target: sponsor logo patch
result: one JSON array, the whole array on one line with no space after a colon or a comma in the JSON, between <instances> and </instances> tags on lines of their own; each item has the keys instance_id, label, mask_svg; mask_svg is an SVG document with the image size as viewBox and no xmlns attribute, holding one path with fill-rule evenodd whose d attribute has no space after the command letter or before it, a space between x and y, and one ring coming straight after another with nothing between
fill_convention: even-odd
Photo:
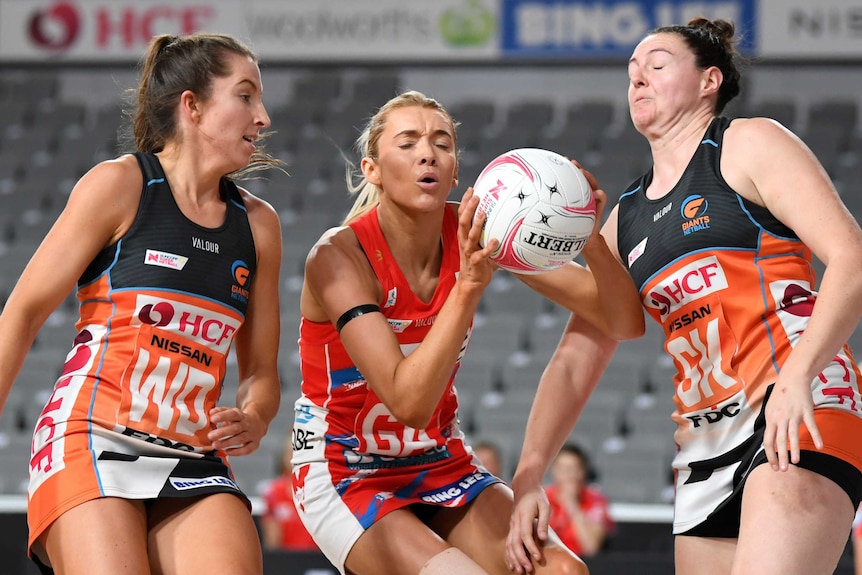
<instances>
[{"instance_id":1,"label":"sponsor logo patch","mask_svg":"<svg viewBox=\"0 0 862 575\"><path fill-rule=\"evenodd\" d=\"M468 496L468 492L472 491L474 487L486 485L494 480L493 476L484 473L480 471L466 475L459 480L431 491L426 491L418 494L421 500L428 503L457 505L463 497ZM474 495L470 495L470 499Z\"/></svg>"},{"instance_id":2,"label":"sponsor logo patch","mask_svg":"<svg viewBox=\"0 0 862 575\"><path fill-rule=\"evenodd\" d=\"M710 256L693 262L681 268L657 285L647 293L644 299L644 305L649 308L658 309L661 314L662 320L679 309L708 295L722 290L728 287L728 282L721 264L715 256Z\"/></svg>"},{"instance_id":3,"label":"sponsor logo patch","mask_svg":"<svg viewBox=\"0 0 862 575\"><path fill-rule=\"evenodd\" d=\"M627 257L628 265L630 268L635 261L643 255L647 243L648 237L637 244L629 253Z\"/></svg>"},{"instance_id":4,"label":"sponsor logo patch","mask_svg":"<svg viewBox=\"0 0 862 575\"><path fill-rule=\"evenodd\" d=\"M216 486L226 486L238 490L236 483L227 477L221 476L209 476L211 477L197 478L169 477L169 482L176 490L181 491Z\"/></svg>"},{"instance_id":5,"label":"sponsor logo patch","mask_svg":"<svg viewBox=\"0 0 862 575\"><path fill-rule=\"evenodd\" d=\"M188 260L188 257L155 250L146 249L144 264L172 269L179 271L183 269Z\"/></svg>"}]
</instances>

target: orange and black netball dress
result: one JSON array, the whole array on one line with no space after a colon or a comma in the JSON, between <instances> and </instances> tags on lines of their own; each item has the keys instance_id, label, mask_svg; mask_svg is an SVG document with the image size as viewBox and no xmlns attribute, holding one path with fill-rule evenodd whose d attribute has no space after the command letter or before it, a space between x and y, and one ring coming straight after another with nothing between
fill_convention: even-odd
<instances>
[{"instance_id":1,"label":"orange and black netball dress","mask_svg":"<svg viewBox=\"0 0 862 575\"><path fill-rule=\"evenodd\" d=\"M344 348L331 322L315 323L302 318L300 332L302 394L295 404L293 488L297 507L303 522L324 554L343 574L346 557L359 536L387 513L412 504L448 507L464 506L488 486L500 481L485 470L466 443L457 418L458 403L454 380L467 345L466 339L449 383L426 429L414 429L398 422L372 390ZM441 240L444 252L438 287L429 303L421 301L413 292L394 259L379 226L376 208L350 224L383 288L384 298L379 304L406 356L422 342L453 287L460 265L456 214L447 206Z\"/></svg>"},{"instance_id":2,"label":"orange and black netball dress","mask_svg":"<svg viewBox=\"0 0 862 575\"><path fill-rule=\"evenodd\" d=\"M663 198L652 200L644 196L652 174L642 177L619 201L618 250L638 286L646 311L664 328L666 350L677 368L674 384L677 455L674 461L676 484L674 533L704 536L733 537L738 536L741 491L750 469L766 460L762 445L765 420L762 411L776 377L808 324L817 295L811 252L792 231L765 209L745 200L731 189L720 174L720 163L723 135L731 120L719 117L713 121L677 185ZM826 446L817 451L805 426L800 428L801 466L835 480L857 504L862 486L862 400L859 388L860 372L846 344L811 384L817 424Z\"/></svg>"},{"instance_id":3,"label":"orange and black netball dress","mask_svg":"<svg viewBox=\"0 0 862 575\"><path fill-rule=\"evenodd\" d=\"M230 344L243 322L256 265L256 254L246 210L236 186L224 179L221 190L227 206L224 224L215 230L198 226L181 214L156 156L138 153L144 183L136 219L124 237L98 254L77 283L80 313L75 340L53 392L36 423L31 454L28 514L31 547L43 530L68 509L92 499L111 496L132 499L195 496L229 491L243 497L235 483L223 452L208 451L209 411L219 401Z\"/></svg>"}]
</instances>

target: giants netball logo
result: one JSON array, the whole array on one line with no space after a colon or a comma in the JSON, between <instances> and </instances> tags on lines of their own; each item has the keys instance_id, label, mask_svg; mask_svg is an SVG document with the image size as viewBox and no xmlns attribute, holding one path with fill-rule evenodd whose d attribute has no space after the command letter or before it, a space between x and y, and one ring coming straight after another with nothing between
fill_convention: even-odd
<instances>
[{"instance_id":1,"label":"giants netball logo","mask_svg":"<svg viewBox=\"0 0 862 575\"><path fill-rule=\"evenodd\" d=\"M232 272L234 284L231 290L231 297L239 301L244 304L248 302L249 292L248 287L251 272L247 264L241 260L236 260L232 266Z\"/></svg>"},{"instance_id":2,"label":"giants netball logo","mask_svg":"<svg viewBox=\"0 0 862 575\"><path fill-rule=\"evenodd\" d=\"M710 217L706 214L708 207L708 202L706 198L698 195L693 195L688 197L684 200L680 209L680 214L683 219L682 228L683 235L687 235L701 231L710 228Z\"/></svg>"},{"instance_id":3,"label":"giants netball logo","mask_svg":"<svg viewBox=\"0 0 862 575\"><path fill-rule=\"evenodd\" d=\"M57 2L52 6L36 11L29 19L29 36L34 45L47 50L58 51L65 50L74 43L80 33L80 16L75 6L67 2Z\"/></svg>"}]
</instances>

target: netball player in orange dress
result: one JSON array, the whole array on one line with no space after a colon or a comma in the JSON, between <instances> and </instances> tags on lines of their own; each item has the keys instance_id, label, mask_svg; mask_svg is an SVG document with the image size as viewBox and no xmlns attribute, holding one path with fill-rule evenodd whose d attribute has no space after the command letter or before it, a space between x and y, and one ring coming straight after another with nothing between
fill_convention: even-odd
<instances>
[{"instance_id":1,"label":"netball player in orange dress","mask_svg":"<svg viewBox=\"0 0 862 575\"><path fill-rule=\"evenodd\" d=\"M344 226L327 231L309 253L301 302L300 356L302 361L302 396L296 403L294 435L294 495L299 513L321 550L342 573L376 575L509 573L503 553L512 501L511 490L480 465L458 425L456 380L462 356L468 351L473 315L494 269L488 257L497 245L477 246L483 218L472 219L478 202L469 188L461 205L446 202L457 176L457 144L454 121L438 102L416 92L406 92L386 103L371 120L359 141L363 179L355 205ZM595 277L577 264L541 276L542 289L559 293L566 304L582 307L599 325L622 325L630 338L643 331L639 302L627 274L600 240L589 244L586 256L600 270ZM584 563L557 541L546 546L547 563L539 570L543 573L584 573ZM602 309L620 313L621 321L603 321Z\"/></svg>"},{"instance_id":2,"label":"netball player in orange dress","mask_svg":"<svg viewBox=\"0 0 862 575\"><path fill-rule=\"evenodd\" d=\"M740 77L734 57L734 26L725 20L694 19L690 24L659 29L640 42L629 63L629 106L633 124L652 146L653 168L628 188L606 222L602 233L634 279L646 312L664 328L665 349L675 363L676 483L674 522L676 572L682 575L707 573L832 574L846 544L862 486L862 399L859 392L859 371L846 344L862 312L862 232L810 150L782 125L765 118L728 119L720 116L725 104L738 94ZM541 382L513 486L518 500L508 544L509 558L528 570L527 552L538 554L531 523L538 516L540 535L547 524L547 501L541 492L541 474L573 425L615 344L577 318L570 325ZM818 288L812 265L812 252L827 266Z\"/></svg>"},{"instance_id":3,"label":"netball player in orange dress","mask_svg":"<svg viewBox=\"0 0 862 575\"><path fill-rule=\"evenodd\" d=\"M31 554L44 572L81 573L202 573L261 574L260 544L247 499L237 487L225 456L249 454L257 448L278 408L280 393L276 363L279 333L278 282L281 245L279 218L270 206L232 183L239 172L276 163L254 145L270 122L261 100L262 84L255 54L234 39L220 34L154 38L143 62L133 128L137 152L98 164L78 181L64 210L23 273L0 318L0 397L5 397L41 324L76 284L80 310L76 336L62 373L35 426L31 461L28 512ZM238 398L220 398L228 351L236 349L240 377Z\"/></svg>"}]
</instances>

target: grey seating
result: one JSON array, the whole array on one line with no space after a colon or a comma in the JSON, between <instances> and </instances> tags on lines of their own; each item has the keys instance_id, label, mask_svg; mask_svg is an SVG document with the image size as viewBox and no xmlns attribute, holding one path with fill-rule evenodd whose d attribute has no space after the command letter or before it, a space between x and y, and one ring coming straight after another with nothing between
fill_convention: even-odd
<instances>
[{"instance_id":1,"label":"grey seating","mask_svg":"<svg viewBox=\"0 0 862 575\"><path fill-rule=\"evenodd\" d=\"M351 146L368 117L404 86L400 69L314 68L291 70L287 91L266 93L274 133L266 148L287 162L287 175L275 171L244 185L272 204L281 216L284 243L280 292L282 327L279 362L282 385L282 408L257 457L233 459L240 482L252 494L275 473L280 441L289 429L301 378L297 362L299 294L307 251L326 229L339 223L352 203L344 181L345 157L358 161ZM117 155L122 116L120 103L82 103L64 100L58 75L46 70L9 73L0 73L0 149L0 264L6 272L0 280L0 305L4 304L18 276L64 203L75 179L96 162ZM649 166L648 146L632 127L623 103L587 94L554 95L553 105L542 97L487 94L473 89L442 101L457 122L461 153L459 185L449 197L457 201L491 158L509 149L531 145L551 149L578 160L594 173L613 202L626 185ZM498 272L483 297L470 348L455 384L461 401L461 425L474 439L488 436L504 446L507 465L514 466L524 437L526 423L541 373L558 343L569 314L535 294L518 281L505 283L506 272ZM569 436L587 446L600 473L599 482L614 502L658 502L658 491L666 486L673 446L670 417L674 367L661 348L662 330L649 319L646 337L621 344ZM859 134L856 97L802 97L759 93L757 99L735 101L726 114L771 116L798 133L824 163L849 209L858 218L862 213L862 138ZM27 444L41 406L63 364L63 349L71 343L71 322L45 328L27 359L0 422L0 433L20 435ZM19 493L26 478L27 453L0 448L1 491ZM233 403L237 385L236 364L231 364L221 402ZM61 306L67 317L74 315L74 299ZM858 329L850 343L862 347Z\"/></svg>"},{"instance_id":2,"label":"grey seating","mask_svg":"<svg viewBox=\"0 0 862 575\"><path fill-rule=\"evenodd\" d=\"M506 125L511 129L522 131L526 140L536 139L552 128L552 122L555 116L555 107L552 101L545 99L528 99L513 104L506 110Z\"/></svg>"},{"instance_id":3,"label":"grey seating","mask_svg":"<svg viewBox=\"0 0 862 575\"><path fill-rule=\"evenodd\" d=\"M626 444L621 450L614 452L605 452L595 458L595 463L599 473L598 482L611 502L646 503L658 502L662 489L666 484L671 462L666 457L666 450L664 446L655 444L639 445ZM667 439L672 446L672 440Z\"/></svg>"},{"instance_id":4,"label":"grey seating","mask_svg":"<svg viewBox=\"0 0 862 575\"><path fill-rule=\"evenodd\" d=\"M592 137L599 137L612 126L615 121L616 113L614 104L609 100L581 100L566 106L564 126L566 130L588 134Z\"/></svg>"},{"instance_id":5,"label":"grey seating","mask_svg":"<svg viewBox=\"0 0 862 575\"><path fill-rule=\"evenodd\" d=\"M777 121L789 129L794 131L797 127L797 106L794 100L788 99L773 99L771 100L764 100L757 102L752 102L747 108L747 116L765 117L773 119Z\"/></svg>"},{"instance_id":6,"label":"grey seating","mask_svg":"<svg viewBox=\"0 0 862 575\"><path fill-rule=\"evenodd\" d=\"M308 105L315 103L321 106L327 106L340 97L342 93L344 83L342 74L336 70L320 70L302 76L294 82L291 102L300 105Z\"/></svg>"},{"instance_id":7,"label":"grey seating","mask_svg":"<svg viewBox=\"0 0 862 575\"><path fill-rule=\"evenodd\" d=\"M477 151L480 141L486 137L496 120L496 105L490 100L482 100L474 99L467 101L457 102L448 108L449 112L455 121L460 124L457 128L459 147L463 150L474 153ZM486 163L491 159L487 158Z\"/></svg>"},{"instance_id":8,"label":"grey seating","mask_svg":"<svg viewBox=\"0 0 862 575\"><path fill-rule=\"evenodd\" d=\"M350 83L350 94L349 106L360 113L358 119L367 119L389 100L399 94L402 90L400 75L397 70L375 69L357 75Z\"/></svg>"},{"instance_id":9,"label":"grey seating","mask_svg":"<svg viewBox=\"0 0 862 575\"><path fill-rule=\"evenodd\" d=\"M15 494L22 495L27 493L31 438L30 433L10 433L0 432L0 493Z\"/></svg>"},{"instance_id":10,"label":"grey seating","mask_svg":"<svg viewBox=\"0 0 862 575\"><path fill-rule=\"evenodd\" d=\"M807 120L806 125L808 129L819 126L828 126L844 134L851 132L856 129L858 120L858 107L855 99L845 99L826 98L811 103L807 111Z\"/></svg>"},{"instance_id":11,"label":"grey seating","mask_svg":"<svg viewBox=\"0 0 862 575\"><path fill-rule=\"evenodd\" d=\"M278 468L278 454L271 449L260 449L248 455L229 457L229 462L233 471L235 479L239 487L249 496L257 496L261 494L266 482L277 476Z\"/></svg>"}]
</instances>

